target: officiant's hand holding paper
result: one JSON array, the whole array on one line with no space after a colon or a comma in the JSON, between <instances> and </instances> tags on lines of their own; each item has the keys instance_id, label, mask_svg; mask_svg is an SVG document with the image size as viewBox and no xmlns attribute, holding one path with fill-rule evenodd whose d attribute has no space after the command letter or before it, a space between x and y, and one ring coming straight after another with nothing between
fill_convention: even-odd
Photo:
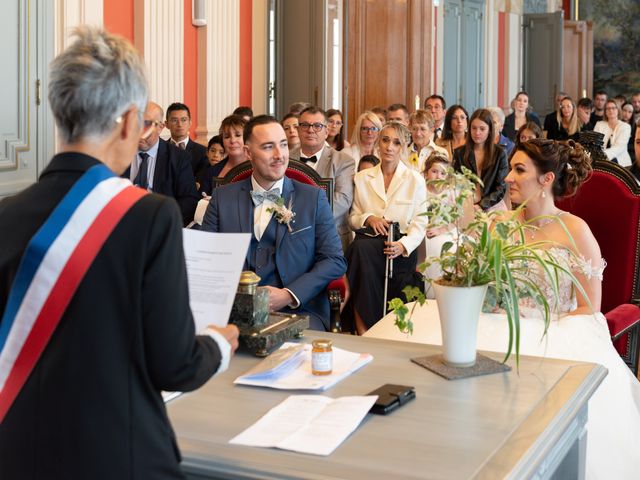
<instances>
[{"instance_id":1,"label":"officiant's hand holding paper","mask_svg":"<svg viewBox=\"0 0 640 480\"><path fill-rule=\"evenodd\" d=\"M234 354L237 349L239 345L239 330L235 324L229 324L224 327L219 327L212 325L207 326L207 329L216 331L222 335L231 347L231 354Z\"/></svg>"},{"instance_id":2,"label":"officiant's hand holding paper","mask_svg":"<svg viewBox=\"0 0 640 480\"><path fill-rule=\"evenodd\" d=\"M213 325L223 328L227 325L246 253L248 249L250 238L248 234L213 233L184 229L183 234L183 241L189 288L190 304L196 326L196 331L201 331L209 325Z\"/></svg>"}]
</instances>

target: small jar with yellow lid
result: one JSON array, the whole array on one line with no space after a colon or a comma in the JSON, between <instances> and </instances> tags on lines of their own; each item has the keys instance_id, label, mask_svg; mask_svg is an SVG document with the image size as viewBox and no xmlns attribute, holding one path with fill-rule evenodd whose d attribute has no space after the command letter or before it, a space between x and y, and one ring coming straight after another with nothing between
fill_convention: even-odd
<instances>
[{"instance_id":1,"label":"small jar with yellow lid","mask_svg":"<svg viewBox=\"0 0 640 480\"><path fill-rule=\"evenodd\" d=\"M312 374L317 375L328 375L332 373L333 358L332 341L327 339L318 339L313 341L312 342Z\"/></svg>"}]
</instances>

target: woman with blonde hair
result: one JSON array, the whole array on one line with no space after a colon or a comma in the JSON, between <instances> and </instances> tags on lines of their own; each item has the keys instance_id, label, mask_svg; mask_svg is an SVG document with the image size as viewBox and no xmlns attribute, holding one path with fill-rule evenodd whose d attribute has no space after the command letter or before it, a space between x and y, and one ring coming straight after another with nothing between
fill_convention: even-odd
<instances>
[{"instance_id":1,"label":"woman with blonde hair","mask_svg":"<svg viewBox=\"0 0 640 480\"><path fill-rule=\"evenodd\" d=\"M546 138L553 140L560 140L575 139L578 133L581 131L582 123L578 117L576 103L568 96L562 99L556 114L556 117L554 121L550 123Z\"/></svg>"},{"instance_id":2,"label":"woman with blonde hair","mask_svg":"<svg viewBox=\"0 0 640 480\"><path fill-rule=\"evenodd\" d=\"M408 129L398 122L388 122L383 128L376 143L380 164L357 173L355 177L354 201L349 218L351 228L356 231L356 235L346 254L348 265L347 275L351 289L351 296L343 314L352 317L358 334L362 334L386 313L387 300L402 296L402 289L409 284L423 289L422 277L416 275L417 257L417 248L425 238L427 217L423 215L426 199L426 183L421 174L407 167L402 160L408 146ZM385 289L385 267L387 261L393 261L393 278L388 280L387 298L383 298ZM397 231L393 241L388 241L388 231L397 222Z\"/></svg>"},{"instance_id":3,"label":"woman with blonde hair","mask_svg":"<svg viewBox=\"0 0 640 480\"><path fill-rule=\"evenodd\" d=\"M364 155L376 154L374 147L379 134L382 129L382 124L379 117L374 113L370 111L366 111L359 116L356 122L352 136L350 147L345 147L343 151L354 159L356 170L360 159Z\"/></svg>"}]
</instances>

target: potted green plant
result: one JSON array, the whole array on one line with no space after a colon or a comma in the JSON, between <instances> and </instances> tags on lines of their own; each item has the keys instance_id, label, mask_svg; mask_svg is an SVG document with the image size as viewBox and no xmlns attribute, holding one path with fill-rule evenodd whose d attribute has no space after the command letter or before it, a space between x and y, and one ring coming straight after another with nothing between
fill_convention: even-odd
<instances>
[{"instance_id":1,"label":"potted green plant","mask_svg":"<svg viewBox=\"0 0 640 480\"><path fill-rule=\"evenodd\" d=\"M475 210L470 215L468 206L480 179L464 167L462 173L451 170L446 179L429 181L442 194L429 196L424 214L429 217L429 228L454 224L454 240L444 243L439 256L429 257L419 268L423 271L432 264L439 265L443 276L432 281L441 321L444 362L459 367L472 366L476 359L477 325L486 292L490 292L490 305L505 311L509 328L509 337L504 362L514 351L518 362L520 338L520 316L519 299L530 297L542 313L546 332L552 313L552 307L531 272L534 268L543 271L548 278L555 300L559 298L558 277L567 274L578 290L584 295L582 287L564 262L558 262L549 249L555 243L546 241L524 242L527 230L536 228L533 223L539 216L526 223L517 220L519 211L524 205L511 213ZM410 334L413 329L410 313L400 298L389 301L389 307L395 314L397 327ZM408 301L417 299L417 303L424 303L424 297L412 289L404 291Z\"/></svg>"}]
</instances>

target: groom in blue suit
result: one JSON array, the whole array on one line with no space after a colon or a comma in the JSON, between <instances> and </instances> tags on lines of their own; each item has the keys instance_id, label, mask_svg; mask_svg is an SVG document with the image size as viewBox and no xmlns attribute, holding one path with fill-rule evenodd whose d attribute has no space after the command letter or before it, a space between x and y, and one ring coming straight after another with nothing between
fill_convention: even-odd
<instances>
[{"instance_id":1,"label":"groom in blue suit","mask_svg":"<svg viewBox=\"0 0 640 480\"><path fill-rule=\"evenodd\" d=\"M253 233L244 268L256 272L261 278L260 284L270 289L270 310L310 315L310 328L317 330L328 330L330 325L329 310L326 288L329 282L342 276L346 270L346 264L328 200L323 190L285 177L289 159L287 140L283 129L274 117L264 115L253 118L246 126L244 132L245 148L253 167L251 178L214 189L201 228L206 231L236 233L240 232Z\"/></svg>"}]
</instances>

